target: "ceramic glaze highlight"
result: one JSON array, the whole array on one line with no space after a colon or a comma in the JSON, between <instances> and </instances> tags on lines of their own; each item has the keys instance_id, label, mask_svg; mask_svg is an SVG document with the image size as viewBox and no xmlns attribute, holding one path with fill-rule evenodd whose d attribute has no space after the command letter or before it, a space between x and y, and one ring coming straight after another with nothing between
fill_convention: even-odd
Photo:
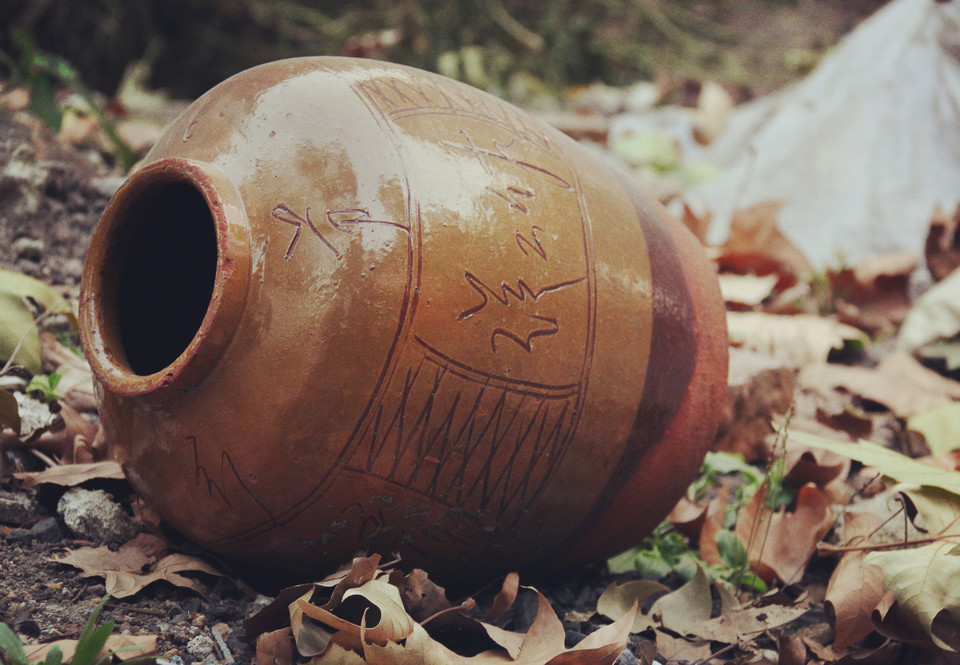
<instances>
[{"instance_id":1,"label":"ceramic glaze highlight","mask_svg":"<svg viewBox=\"0 0 960 665\"><path fill-rule=\"evenodd\" d=\"M345 562L358 550L395 553L437 575L482 576L537 566L570 566L608 556L638 541L663 518L691 481L713 436L726 387L727 341L723 308L712 267L692 235L623 176L571 140L500 100L448 79L397 65L342 58L303 58L264 65L237 75L202 96L173 124L110 203L93 237L81 297L82 338L102 389L102 421L132 484L173 526L200 544L226 555L309 577Z\"/></svg>"}]
</instances>

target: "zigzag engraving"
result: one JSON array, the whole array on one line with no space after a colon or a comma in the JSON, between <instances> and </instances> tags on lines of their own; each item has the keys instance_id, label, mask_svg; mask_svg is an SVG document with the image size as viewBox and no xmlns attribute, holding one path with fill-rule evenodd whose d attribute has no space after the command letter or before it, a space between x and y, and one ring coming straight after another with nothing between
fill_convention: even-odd
<instances>
[{"instance_id":1,"label":"zigzag engraving","mask_svg":"<svg viewBox=\"0 0 960 665\"><path fill-rule=\"evenodd\" d=\"M358 444L345 466L360 473L373 475L437 502L478 514L485 521L498 522L513 515L519 516L544 488L570 434L576 392L559 395L542 394L467 378L436 359L423 357L394 376L400 390L387 389L386 394L398 394L395 399L381 403L360 435Z\"/></svg>"}]
</instances>

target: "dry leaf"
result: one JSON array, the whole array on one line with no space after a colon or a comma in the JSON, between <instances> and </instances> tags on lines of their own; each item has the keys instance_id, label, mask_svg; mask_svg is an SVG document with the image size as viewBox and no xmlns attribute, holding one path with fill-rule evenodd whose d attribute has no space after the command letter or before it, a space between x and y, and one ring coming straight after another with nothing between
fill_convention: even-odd
<instances>
[{"instance_id":1,"label":"dry leaf","mask_svg":"<svg viewBox=\"0 0 960 665\"><path fill-rule=\"evenodd\" d=\"M811 484L800 487L792 511L780 510L775 513L764 505L769 485L763 484L739 516L735 532L744 544L752 570L768 583L775 578L788 585L799 580L819 542L829 530L834 521L829 498L819 489Z\"/></svg>"},{"instance_id":2,"label":"dry leaf","mask_svg":"<svg viewBox=\"0 0 960 665\"><path fill-rule=\"evenodd\" d=\"M709 641L693 641L680 637L675 637L664 631L656 630L656 650L666 658L670 663L709 662L712 655Z\"/></svg>"},{"instance_id":3,"label":"dry leaf","mask_svg":"<svg viewBox=\"0 0 960 665\"><path fill-rule=\"evenodd\" d=\"M741 454L748 463L766 460L769 455L769 448L765 440L773 431L771 424L779 415L787 413L794 399L795 385L795 370L783 361L768 354L739 348L730 348L730 357L727 396L721 416L717 434L714 440L713 450Z\"/></svg>"},{"instance_id":4,"label":"dry leaf","mask_svg":"<svg viewBox=\"0 0 960 665\"><path fill-rule=\"evenodd\" d=\"M935 467L912 459L902 454L867 441L856 443L841 443L801 432L790 431L789 437L806 445L823 448L851 458L868 466L874 467L883 475L899 482L940 488L960 497L960 472Z\"/></svg>"},{"instance_id":5,"label":"dry leaf","mask_svg":"<svg viewBox=\"0 0 960 665\"><path fill-rule=\"evenodd\" d=\"M860 641L874 629L871 619L872 613L883 596L882 571L876 566L865 566L863 561L867 554L867 549L845 552L832 574L827 587L824 605L828 619L835 629L834 648L845 648ZM844 529L845 547L865 545L868 538L883 522L878 516L864 512L847 512L844 516Z\"/></svg>"},{"instance_id":6,"label":"dry leaf","mask_svg":"<svg viewBox=\"0 0 960 665\"><path fill-rule=\"evenodd\" d=\"M779 280L778 276L774 274L759 276L752 274L743 275L730 273L721 273L719 277L719 284L724 302L749 307L754 307L759 305L771 295Z\"/></svg>"},{"instance_id":7,"label":"dry leaf","mask_svg":"<svg viewBox=\"0 0 960 665\"><path fill-rule=\"evenodd\" d=\"M120 651L113 656L121 662L150 655L156 652L157 635L129 635L111 634L107 639L101 654ZM24 651L30 663L42 663L52 647L59 647L62 653L62 662L68 663L73 657L76 649L77 639L64 639L48 643L24 646Z\"/></svg>"},{"instance_id":8,"label":"dry leaf","mask_svg":"<svg viewBox=\"0 0 960 665\"><path fill-rule=\"evenodd\" d=\"M408 612L414 621L421 622L439 612L449 609L452 605L446 596L445 590L430 580L426 572L420 569L414 569L411 573L404 575L398 570L390 576L390 583L398 588L404 609Z\"/></svg>"},{"instance_id":9,"label":"dry leaf","mask_svg":"<svg viewBox=\"0 0 960 665\"><path fill-rule=\"evenodd\" d=\"M904 418L956 400L960 400L960 383L943 377L928 369L906 354L896 353L884 359L874 368L819 364L802 367L798 376L798 382L802 388L827 393L832 390L839 389L884 406L899 417Z\"/></svg>"},{"instance_id":10,"label":"dry leaf","mask_svg":"<svg viewBox=\"0 0 960 665\"><path fill-rule=\"evenodd\" d=\"M801 604L792 606L780 605L766 605L762 607L748 607L729 612L699 624L693 633L703 639L732 644L750 640L767 630L772 630L787 625L807 612L809 608Z\"/></svg>"},{"instance_id":11,"label":"dry leaf","mask_svg":"<svg viewBox=\"0 0 960 665\"><path fill-rule=\"evenodd\" d=\"M947 651L955 651L960 641L955 639L951 645L944 638L948 632L943 629L960 621L960 588L955 582L960 576L960 553L955 553L957 542L944 541L932 543L911 549L883 552L872 552L865 559L866 564L875 564L882 570L884 589L894 595L902 611L912 617L936 646ZM938 630L934 630L935 619L939 623ZM946 611L946 617L940 613Z\"/></svg>"},{"instance_id":12,"label":"dry leaf","mask_svg":"<svg viewBox=\"0 0 960 665\"><path fill-rule=\"evenodd\" d=\"M925 243L925 257L927 265L934 279L938 281L944 279L960 265L960 234L957 229L960 224L960 205L952 215L938 206L930 223Z\"/></svg>"},{"instance_id":13,"label":"dry leaf","mask_svg":"<svg viewBox=\"0 0 960 665\"><path fill-rule=\"evenodd\" d=\"M944 455L960 447L960 403L952 402L925 411L913 414L907 420L907 429L922 434L933 456Z\"/></svg>"},{"instance_id":14,"label":"dry leaf","mask_svg":"<svg viewBox=\"0 0 960 665\"><path fill-rule=\"evenodd\" d=\"M217 576L223 574L198 558L182 554L170 554L162 557L167 548L161 539L145 534L140 534L114 552L107 547L85 547L70 551L65 556L50 559L55 562L73 566L81 569L80 577L101 577L105 579L106 592L117 598L124 598L135 594L148 585L157 581L166 581L177 586L190 589L205 597L205 588L198 581L179 575L183 572L202 572Z\"/></svg>"},{"instance_id":15,"label":"dry leaf","mask_svg":"<svg viewBox=\"0 0 960 665\"><path fill-rule=\"evenodd\" d=\"M802 367L817 363L825 363L831 350L841 349L848 343L866 344L868 337L860 330L827 318L810 315L778 315L759 312L727 312L727 321L731 344L777 356L794 367Z\"/></svg>"},{"instance_id":16,"label":"dry leaf","mask_svg":"<svg viewBox=\"0 0 960 665\"><path fill-rule=\"evenodd\" d=\"M831 288L837 299L834 304L841 320L876 335L894 332L903 321L911 306L909 291L910 276L918 264L918 255L910 250L876 255L848 269L830 273Z\"/></svg>"},{"instance_id":17,"label":"dry leaf","mask_svg":"<svg viewBox=\"0 0 960 665\"><path fill-rule=\"evenodd\" d=\"M683 635L693 631L694 627L710 618L712 607L710 584L702 568L698 566L696 574L680 588L657 598L646 612L638 612L631 628L632 633L642 632L652 627L662 627ZM654 595L666 589L663 585L647 580L638 580L608 587L598 600L597 611L601 614L615 620L619 619L645 604Z\"/></svg>"},{"instance_id":18,"label":"dry leaf","mask_svg":"<svg viewBox=\"0 0 960 665\"><path fill-rule=\"evenodd\" d=\"M345 644L361 646L361 619L372 625L365 629L365 642L383 645L390 641L397 642L404 639L412 632L414 623L403 607L398 588L385 581L372 579L359 586L345 591L340 602L322 607L311 604L306 596L291 603L291 620L297 611L331 629L332 634L343 633L344 638L352 638ZM301 649L301 631L310 624L301 620L294 628L298 649Z\"/></svg>"},{"instance_id":19,"label":"dry leaf","mask_svg":"<svg viewBox=\"0 0 960 665\"><path fill-rule=\"evenodd\" d=\"M813 271L809 262L803 254L777 227L777 219L783 206L783 202L767 202L736 211L731 220L729 237L722 247L716 260L721 269L743 274L752 273L761 275L774 274L778 275L778 288L783 289L805 280Z\"/></svg>"},{"instance_id":20,"label":"dry leaf","mask_svg":"<svg viewBox=\"0 0 960 665\"><path fill-rule=\"evenodd\" d=\"M256 643L256 665L293 665L293 650L291 644L291 629L288 627L260 635Z\"/></svg>"}]
</instances>

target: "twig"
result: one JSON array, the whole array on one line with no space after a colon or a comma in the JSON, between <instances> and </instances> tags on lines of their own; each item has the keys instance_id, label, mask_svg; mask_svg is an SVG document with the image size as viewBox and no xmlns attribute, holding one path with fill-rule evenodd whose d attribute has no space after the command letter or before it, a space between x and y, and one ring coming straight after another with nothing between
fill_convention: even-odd
<instances>
[{"instance_id":1,"label":"twig","mask_svg":"<svg viewBox=\"0 0 960 665\"><path fill-rule=\"evenodd\" d=\"M230 664L236 663L225 641L222 636L218 631L211 627L211 632L219 650L223 657L225 663Z\"/></svg>"},{"instance_id":2,"label":"twig","mask_svg":"<svg viewBox=\"0 0 960 665\"><path fill-rule=\"evenodd\" d=\"M950 538L959 538L960 534L947 534L945 535L932 536L894 543L876 544L849 545L845 546L837 546L824 542L818 543L817 548L817 553L822 556L826 555L850 552L863 551L883 551L892 550L941 541Z\"/></svg>"}]
</instances>

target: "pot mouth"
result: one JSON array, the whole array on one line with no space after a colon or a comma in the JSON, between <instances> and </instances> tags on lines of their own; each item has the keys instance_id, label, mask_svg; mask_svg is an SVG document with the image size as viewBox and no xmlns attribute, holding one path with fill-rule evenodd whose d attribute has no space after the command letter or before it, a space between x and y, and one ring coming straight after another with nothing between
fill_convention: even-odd
<instances>
[{"instance_id":1,"label":"pot mouth","mask_svg":"<svg viewBox=\"0 0 960 665\"><path fill-rule=\"evenodd\" d=\"M80 298L80 334L95 376L112 392L129 395L190 389L211 371L234 332L245 302L250 270L249 227L239 193L227 177L212 165L185 159L165 159L149 164L130 176L108 204L94 232L86 261Z\"/></svg>"}]
</instances>

